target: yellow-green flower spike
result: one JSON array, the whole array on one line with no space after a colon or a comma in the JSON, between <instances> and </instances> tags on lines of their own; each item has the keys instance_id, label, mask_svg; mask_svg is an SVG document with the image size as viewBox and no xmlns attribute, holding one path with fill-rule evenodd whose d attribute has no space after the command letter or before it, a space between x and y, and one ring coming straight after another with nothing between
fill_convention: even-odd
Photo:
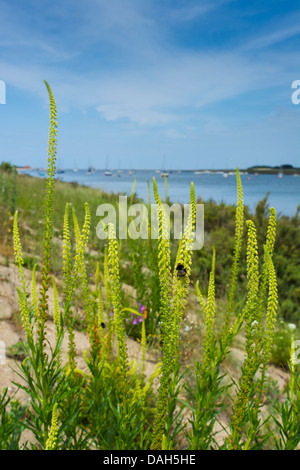
<instances>
[{"instance_id":1,"label":"yellow-green flower spike","mask_svg":"<svg viewBox=\"0 0 300 470\"><path fill-rule=\"evenodd\" d=\"M33 314L37 319L38 311L38 300L37 295L36 276L36 269L37 265L35 264L33 268L32 274L31 291L31 298L32 304Z\"/></svg>"},{"instance_id":2,"label":"yellow-green flower spike","mask_svg":"<svg viewBox=\"0 0 300 470\"><path fill-rule=\"evenodd\" d=\"M57 404L54 404L52 414L51 426L48 438L46 444L45 449L48 450L54 450L56 447L57 442L58 426Z\"/></svg>"},{"instance_id":3,"label":"yellow-green flower spike","mask_svg":"<svg viewBox=\"0 0 300 470\"><path fill-rule=\"evenodd\" d=\"M22 287L24 295L26 296L24 273L23 264L24 264L21 245L19 233L18 222L18 211L16 211L14 216L13 233L13 240L14 250L15 262L18 268L19 273Z\"/></svg>"},{"instance_id":4,"label":"yellow-green flower spike","mask_svg":"<svg viewBox=\"0 0 300 470\"><path fill-rule=\"evenodd\" d=\"M65 299L67 296L70 288L71 280L71 272L72 268L71 261L71 246L69 228L69 206L67 202L65 209L64 219L63 232L63 267L64 283L64 287Z\"/></svg>"},{"instance_id":5,"label":"yellow-green flower spike","mask_svg":"<svg viewBox=\"0 0 300 470\"><path fill-rule=\"evenodd\" d=\"M54 180L56 168L55 164L57 152L57 114L55 101L49 84L45 81L45 84L48 91L50 103L50 124L48 142L48 165L47 172L48 176L46 186L46 190L44 208L44 228L43 251L42 275L41 281L40 296L38 316L38 335L41 349L43 349L45 331L44 333L45 322L46 322L48 315L48 296L50 263L51 254L52 228L53 224L52 220L53 204Z\"/></svg>"},{"instance_id":6,"label":"yellow-green flower spike","mask_svg":"<svg viewBox=\"0 0 300 470\"><path fill-rule=\"evenodd\" d=\"M204 351L203 368L209 367L209 363L214 360L213 353L213 340L214 342L213 334L215 311L215 283L214 279L215 271L215 248L213 251L212 266L210 275L208 293L207 302L205 310L205 334Z\"/></svg>"},{"instance_id":7,"label":"yellow-green flower spike","mask_svg":"<svg viewBox=\"0 0 300 470\"><path fill-rule=\"evenodd\" d=\"M228 301L224 326L224 331L226 331L229 327L234 306L234 302L236 291L237 282L239 269L239 266L242 244L244 228L244 213L243 190L239 170L240 169L236 168L237 188L237 198L236 217L235 238L234 257L232 266L231 279L229 291L228 296Z\"/></svg>"}]
</instances>

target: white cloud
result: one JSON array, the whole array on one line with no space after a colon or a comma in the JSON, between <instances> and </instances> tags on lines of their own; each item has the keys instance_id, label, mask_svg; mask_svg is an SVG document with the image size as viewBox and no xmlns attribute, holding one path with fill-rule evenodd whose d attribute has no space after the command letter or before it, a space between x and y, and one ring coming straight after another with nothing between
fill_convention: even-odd
<instances>
[{"instance_id":1,"label":"white cloud","mask_svg":"<svg viewBox=\"0 0 300 470\"><path fill-rule=\"evenodd\" d=\"M161 126L167 124L171 121L174 120L174 116L171 114L166 114L162 112L151 109L151 107L142 107L135 106L129 103L124 105L123 107L118 104L111 103L113 104L102 105L96 107L97 111L108 121L115 121L121 119L125 119L140 126Z\"/></svg>"},{"instance_id":2,"label":"white cloud","mask_svg":"<svg viewBox=\"0 0 300 470\"><path fill-rule=\"evenodd\" d=\"M282 64L278 54L276 63L269 62L265 57L261 60L255 60L237 53L193 54L178 52L176 55L163 56L154 64L120 68L116 73L96 71L92 74L88 74L83 71L75 74L61 67L27 65L12 65L4 61L0 63L1 77L7 84L32 93L44 94L43 78L47 79L53 88L58 106L63 109L79 108L83 110L92 107L98 111L107 121L126 120L141 126L166 126L173 128L175 124L202 112L205 107L241 97L245 94L259 90L267 91L276 86L290 86L290 72L284 56Z\"/></svg>"},{"instance_id":3,"label":"white cloud","mask_svg":"<svg viewBox=\"0 0 300 470\"><path fill-rule=\"evenodd\" d=\"M126 121L138 126L165 127L165 136L185 135L181 128L190 124L195 117L206 113L206 107L240 97L254 91L268 90L276 86L289 87L291 70L297 70L294 56L277 53L275 58L265 50L263 56L251 56L247 51L268 46L298 33L300 28L297 24L290 28L282 27L263 34L241 47L227 51L191 52L168 42L168 24L164 30L155 15L155 7L143 0L117 0L113 2L88 0L83 3L66 0L60 10L57 3L48 3L44 13L41 3L37 2L36 20L42 19L44 28L48 17L55 18L59 29L69 14L76 19L82 15L78 28L72 28L66 21L66 31L59 30L58 39L47 29L45 34L38 28L31 34L29 17L23 23L18 15L13 16L13 10L6 7L4 11L7 24L0 22L4 39L6 29L11 28L6 40L6 48L19 47L19 61L11 60L7 57L0 62L0 78L5 80L7 84L47 98L42 79L47 78L53 89L59 108L63 110L78 108L84 111L89 108L95 108L106 121ZM227 1L215 1L200 4L194 3L172 10L173 17L187 21L200 16L212 8L216 8ZM98 60L93 59L93 67L84 60L91 47L96 54L98 44L100 52ZM35 55L23 54L23 48L34 48L40 51L43 60L37 60ZM106 51L104 58L102 50L107 46L110 53L118 56L117 64L111 64L113 60ZM89 70L85 70L85 64L89 64ZM49 56L56 60L49 62ZM108 65L103 63L106 58ZM61 47L56 46L60 41Z\"/></svg>"}]
</instances>

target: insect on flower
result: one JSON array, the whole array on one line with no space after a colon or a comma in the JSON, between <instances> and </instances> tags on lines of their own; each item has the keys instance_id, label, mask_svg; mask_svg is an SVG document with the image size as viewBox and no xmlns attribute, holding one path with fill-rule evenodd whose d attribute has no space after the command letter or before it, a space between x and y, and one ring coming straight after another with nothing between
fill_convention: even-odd
<instances>
[{"instance_id":1,"label":"insect on flower","mask_svg":"<svg viewBox=\"0 0 300 470\"><path fill-rule=\"evenodd\" d=\"M104 329L106 325L105 324L104 322L101 322L101 327Z\"/></svg>"},{"instance_id":2,"label":"insect on flower","mask_svg":"<svg viewBox=\"0 0 300 470\"><path fill-rule=\"evenodd\" d=\"M180 277L184 277L186 274L186 270L183 265L179 263L176 268L177 272L177 276Z\"/></svg>"}]
</instances>

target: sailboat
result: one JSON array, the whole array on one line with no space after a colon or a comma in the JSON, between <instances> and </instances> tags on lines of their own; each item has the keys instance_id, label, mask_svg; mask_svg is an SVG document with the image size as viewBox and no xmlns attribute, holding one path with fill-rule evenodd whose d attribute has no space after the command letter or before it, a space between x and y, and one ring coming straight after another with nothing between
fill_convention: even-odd
<instances>
[{"instance_id":1,"label":"sailboat","mask_svg":"<svg viewBox=\"0 0 300 470\"><path fill-rule=\"evenodd\" d=\"M104 174L106 176L112 176L112 172L107 169L108 165L108 156L106 159L106 170Z\"/></svg>"},{"instance_id":2,"label":"sailboat","mask_svg":"<svg viewBox=\"0 0 300 470\"><path fill-rule=\"evenodd\" d=\"M160 176L163 177L168 177L169 175L169 173L167 171L163 170L160 172ZM163 158L163 168L165 168L165 155Z\"/></svg>"},{"instance_id":3,"label":"sailboat","mask_svg":"<svg viewBox=\"0 0 300 470\"><path fill-rule=\"evenodd\" d=\"M77 172L78 171L78 167L77 162L76 160L76 165L73 169L73 172Z\"/></svg>"},{"instance_id":4,"label":"sailboat","mask_svg":"<svg viewBox=\"0 0 300 470\"><path fill-rule=\"evenodd\" d=\"M96 170L91 164L88 168L87 172L85 173L88 175L93 174Z\"/></svg>"}]
</instances>

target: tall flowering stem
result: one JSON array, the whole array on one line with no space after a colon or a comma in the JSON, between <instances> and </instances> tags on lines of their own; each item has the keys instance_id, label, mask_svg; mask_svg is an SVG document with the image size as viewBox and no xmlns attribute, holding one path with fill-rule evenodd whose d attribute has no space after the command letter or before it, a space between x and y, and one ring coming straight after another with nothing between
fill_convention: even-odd
<instances>
[{"instance_id":1,"label":"tall flowering stem","mask_svg":"<svg viewBox=\"0 0 300 470\"><path fill-rule=\"evenodd\" d=\"M31 297L33 312L34 317L37 318L38 312L38 299L37 295L36 276L36 265L37 267L36 263L33 268L32 274L31 291Z\"/></svg>"},{"instance_id":2,"label":"tall flowering stem","mask_svg":"<svg viewBox=\"0 0 300 470\"><path fill-rule=\"evenodd\" d=\"M170 388L173 374L176 368L178 361L178 347L180 322L183 315L188 289L189 280L191 271L193 234L196 220L196 207L194 187L193 183L191 184L190 205L189 215L185 230L180 243L177 255L176 262L182 264L185 269L185 276L179 277L174 268L173 283L171 276L170 250L168 226L165 212L158 193L156 183L154 178L153 183L154 195L158 209L159 219L159 241L158 248L160 288L161 288L161 309L163 355L160 384L158 399L153 428L153 432L151 448L155 450L161 449L162 445L166 445L169 436L165 435L166 419L169 407L171 410L173 404L169 403L170 397Z\"/></svg>"},{"instance_id":3,"label":"tall flowering stem","mask_svg":"<svg viewBox=\"0 0 300 470\"><path fill-rule=\"evenodd\" d=\"M57 113L55 101L50 87L46 81L45 82L49 94L50 104L50 125L48 143L48 167L47 171L48 175L44 207L44 229L43 252L43 260L41 282L39 307L38 312L38 333L41 349L43 349L43 345L45 334L45 325L48 315L48 297L50 262L51 254L52 230L53 220L52 222L53 206L54 183L56 167L55 164L57 152Z\"/></svg>"},{"instance_id":4,"label":"tall flowering stem","mask_svg":"<svg viewBox=\"0 0 300 470\"><path fill-rule=\"evenodd\" d=\"M233 308L236 291L237 282L239 269L239 265L243 240L244 226L244 213L243 190L239 170L240 169L236 168L237 188L237 198L236 215L235 219L236 223L235 230L235 240L234 255L232 267L231 278L230 286L228 296L228 300L226 314L224 326L224 332L226 332L231 322Z\"/></svg>"},{"instance_id":5,"label":"tall flowering stem","mask_svg":"<svg viewBox=\"0 0 300 470\"><path fill-rule=\"evenodd\" d=\"M263 315L266 307L265 302L268 285L268 258L266 253L264 253L264 260L262 269L261 280L261 284L259 296L259 302L258 313L259 317L258 321L262 321ZM271 258L273 254L276 235L276 212L274 208L270 208L270 213L268 226L266 239L266 243L265 243L267 251Z\"/></svg>"},{"instance_id":6,"label":"tall flowering stem","mask_svg":"<svg viewBox=\"0 0 300 470\"><path fill-rule=\"evenodd\" d=\"M64 286L64 292L65 298L67 298L71 283L71 272L72 268L71 257L71 245L69 227L69 204L67 203L65 207L64 221L63 230L63 264Z\"/></svg>"},{"instance_id":7,"label":"tall flowering stem","mask_svg":"<svg viewBox=\"0 0 300 470\"><path fill-rule=\"evenodd\" d=\"M274 335L277 317L278 299L278 294L277 281L276 274L272 259L268 250L267 246L265 244L264 249L266 258L266 262L268 275L268 296L266 316L266 323L263 337L262 342L262 352L263 356L262 361L262 377L264 377L268 361L269 361L273 344Z\"/></svg>"},{"instance_id":8,"label":"tall flowering stem","mask_svg":"<svg viewBox=\"0 0 300 470\"><path fill-rule=\"evenodd\" d=\"M73 321L71 309L71 303L73 295L78 279L80 272L83 280L83 286L85 290L85 297L88 295L87 290L87 284L85 281L85 276L84 255L88 240L91 220L89 207L87 203L85 205L85 219L81 233L80 231L74 210L73 212L73 216L76 238L76 252L73 266L71 279L68 281L70 286L65 297L64 310L65 319L68 327L69 343L69 364L72 371L74 371L76 366L75 359L75 345Z\"/></svg>"},{"instance_id":9,"label":"tall flowering stem","mask_svg":"<svg viewBox=\"0 0 300 470\"><path fill-rule=\"evenodd\" d=\"M176 350L176 358L178 354L179 334L179 330L185 307L188 294L188 289L191 271L192 259L192 247L195 227L196 219L196 203L194 185L195 184L191 183L190 194L190 201L188 218L185 230L182 237L177 254L176 265L173 274L173 282L172 289L173 293L172 306L172 312L173 324L171 328L171 337L168 343L171 346L172 356ZM178 277L176 268L178 264L182 264L185 270L185 274L184 278Z\"/></svg>"},{"instance_id":10,"label":"tall flowering stem","mask_svg":"<svg viewBox=\"0 0 300 470\"><path fill-rule=\"evenodd\" d=\"M231 420L231 432L229 443L231 449L243 448L248 449L259 440L261 424L259 413L261 405L261 398L265 380L265 375L272 348L278 302L276 272L268 248L273 251L275 235L275 214L272 210L267 237L267 242L264 248L264 262L262 276L259 270L259 264L256 231L253 221L247 221L248 231L247 256L247 268L248 292L246 304L242 314L246 323L246 355L239 384L237 396L233 409L233 414ZM267 274L268 288L268 297L265 318L263 318L260 308L263 304L260 295L260 289L266 290L266 278ZM255 379L256 372L261 369L260 377ZM246 441L243 445L243 435L247 436Z\"/></svg>"},{"instance_id":11,"label":"tall flowering stem","mask_svg":"<svg viewBox=\"0 0 300 470\"><path fill-rule=\"evenodd\" d=\"M158 191L155 179L153 177L153 189L156 205L158 210L159 228L158 257L158 262L160 286L161 310L160 314L163 327L161 328L165 328L170 318L170 313L171 305L170 301L171 291L171 256L168 226L166 216Z\"/></svg>"},{"instance_id":12,"label":"tall flowering stem","mask_svg":"<svg viewBox=\"0 0 300 470\"><path fill-rule=\"evenodd\" d=\"M240 437L247 414L247 409L250 396L253 390L252 384L254 376L259 364L258 353L255 342L257 304L257 300L259 284L259 267L257 241L256 230L253 221L249 220L247 223L248 231L247 254L247 269L248 291L246 304L242 314L246 322L246 355L243 367L243 372L239 382L239 387L235 404L233 410L232 423L233 429L230 438L230 447L234 449L239 445Z\"/></svg>"},{"instance_id":13,"label":"tall flowering stem","mask_svg":"<svg viewBox=\"0 0 300 470\"><path fill-rule=\"evenodd\" d=\"M96 284L96 292L98 293L97 306L97 325L99 333L100 352L100 358L102 362L105 362L106 360L107 355L106 344L105 338L103 330L104 321L103 314L103 305L102 288L100 283L98 287L98 281Z\"/></svg>"},{"instance_id":14,"label":"tall flowering stem","mask_svg":"<svg viewBox=\"0 0 300 470\"><path fill-rule=\"evenodd\" d=\"M109 273L108 256L108 250L105 246L104 255L104 260L103 275L104 285L106 296L105 305L106 315L108 323L108 330L106 338L106 352L107 360L110 361L112 353L112 339L114 331L114 323L112 317L113 313L111 312L112 306L112 290L111 281Z\"/></svg>"},{"instance_id":15,"label":"tall flowering stem","mask_svg":"<svg viewBox=\"0 0 300 470\"><path fill-rule=\"evenodd\" d=\"M27 302L27 298L25 282L23 264L24 263L23 258L17 219L18 215L18 211L16 211L14 216L13 233L13 242L14 246L15 262L18 268L20 278L21 282L21 289L17 289L19 300L21 316L22 325L25 331L28 341L33 339L32 335L32 331L30 323L30 311Z\"/></svg>"},{"instance_id":16,"label":"tall flowering stem","mask_svg":"<svg viewBox=\"0 0 300 470\"><path fill-rule=\"evenodd\" d=\"M122 304L121 289L121 284L119 270L119 245L116 236L115 228L112 224L108 224L108 231L109 244L108 249L108 260L109 274L111 281L111 292L114 315L118 344L118 355L120 363L121 376L123 381L123 387L125 395L122 398L122 404L125 409L128 404L127 388L128 380L128 354L125 340L124 317L124 313Z\"/></svg>"},{"instance_id":17,"label":"tall flowering stem","mask_svg":"<svg viewBox=\"0 0 300 470\"><path fill-rule=\"evenodd\" d=\"M210 364L214 362L215 358L213 357L214 341L213 331L214 329L215 305L215 249L213 249L213 253L212 266L210 274L208 293L207 302L204 308L205 318L205 333L204 348L203 369L205 370Z\"/></svg>"}]
</instances>

